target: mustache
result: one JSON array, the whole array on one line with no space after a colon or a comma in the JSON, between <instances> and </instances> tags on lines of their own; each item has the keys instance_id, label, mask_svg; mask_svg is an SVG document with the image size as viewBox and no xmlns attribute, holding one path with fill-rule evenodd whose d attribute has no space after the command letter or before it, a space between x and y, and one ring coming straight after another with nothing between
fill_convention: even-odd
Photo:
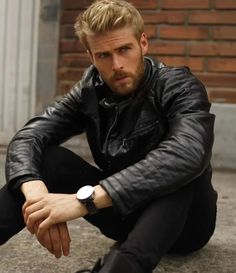
<instances>
[{"instance_id":1,"label":"mustache","mask_svg":"<svg viewBox=\"0 0 236 273\"><path fill-rule=\"evenodd\" d=\"M127 77L131 76L131 74L127 72L120 70L121 71L117 71L113 72L112 76L111 77L112 80L114 80L118 78Z\"/></svg>"}]
</instances>

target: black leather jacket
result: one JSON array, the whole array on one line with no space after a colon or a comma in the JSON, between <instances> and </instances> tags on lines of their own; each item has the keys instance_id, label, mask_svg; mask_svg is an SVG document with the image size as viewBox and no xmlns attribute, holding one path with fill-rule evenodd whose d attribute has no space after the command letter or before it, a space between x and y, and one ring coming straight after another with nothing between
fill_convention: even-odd
<instances>
[{"instance_id":1,"label":"black leather jacket","mask_svg":"<svg viewBox=\"0 0 236 273\"><path fill-rule=\"evenodd\" d=\"M47 145L58 145L72 136L86 132L89 144L96 164L107 174L107 178L99 182L112 198L114 207L123 215L127 215L150 200L174 191L197 179L204 179L210 184L211 175L209 177L210 162L213 140L214 115L209 113L210 106L204 86L186 67L164 67L161 63L145 58L145 76L134 95L126 97L119 97L111 93L99 76L94 66L89 67L82 79L62 100L47 108L43 114L32 119L15 135L8 148L6 171L7 180L12 188L19 186L17 179L28 176L41 180L40 168L42 155Z\"/></svg>"}]
</instances>

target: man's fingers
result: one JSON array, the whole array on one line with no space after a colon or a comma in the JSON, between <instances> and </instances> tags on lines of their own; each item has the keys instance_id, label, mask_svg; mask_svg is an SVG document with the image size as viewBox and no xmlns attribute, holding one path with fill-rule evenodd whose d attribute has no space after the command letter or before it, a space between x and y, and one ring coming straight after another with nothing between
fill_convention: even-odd
<instances>
[{"instance_id":1,"label":"man's fingers","mask_svg":"<svg viewBox=\"0 0 236 273\"><path fill-rule=\"evenodd\" d=\"M45 220L41 222L38 228L37 235L37 237L40 242L44 240L44 237L47 232L49 233L50 240L51 244L51 248L53 250L49 252L52 252L55 256L56 258L60 258L62 253L62 243L59 232L58 225L52 225L49 223L49 219L48 218Z\"/></svg>"},{"instance_id":2,"label":"man's fingers","mask_svg":"<svg viewBox=\"0 0 236 273\"><path fill-rule=\"evenodd\" d=\"M46 247L50 252L54 254L56 258L60 258L63 252L64 257L69 255L70 247L70 243L71 241L68 229L66 223L62 223L55 225L50 226L50 228L45 230L45 227L51 224L47 224L48 219L46 219L39 225L37 233L37 237L40 243L41 242L45 242L45 240L48 242L48 237L44 237L47 236L47 232L49 234L51 243L50 248ZM47 244L48 247L48 243Z\"/></svg>"},{"instance_id":3,"label":"man's fingers","mask_svg":"<svg viewBox=\"0 0 236 273\"><path fill-rule=\"evenodd\" d=\"M38 210L39 212L42 207L40 203L33 203L32 205L30 201L26 201L22 208L22 212L25 224L26 224L29 231L34 234L35 232L33 227L32 229L32 221L35 221L40 220L35 218L37 215L36 213L33 217L32 214ZM29 215L31 218L30 222L29 220ZM34 225L35 227L35 224Z\"/></svg>"},{"instance_id":4,"label":"man's fingers","mask_svg":"<svg viewBox=\"0 0 236 273\"><path fill-rule=\"evenodd\" d=\"M46 210L42 209L43 210L36 211L28 216L27 215L26 225L28 230L32 233L34 233L34 228L36 224L37 226L37 223L43 219L45 219L46 218L48 214ZM41 224L38 227L37 233L39 231ZM46 230L45 228L44 233Z\"/></svg>"},{"instance_id":5,"label":"man's fingers","mask_svg":"<svg viewBox=\"0 0 236 273\"><path fill-rule=\"evenodd\" d=\"M60 237L59 230L57 225L53 225L50 229L49 232L52 246L53 250L53 254L54 254L56 258L60 258L62 253L62 243Z\"/></svg>"},{"instance_id":6,"label":"man's fingers","mask_svg":"<svg viewBox=\"0 0 236 273\"><path fill-rule=\"evenodd\" d=\"M41 203L43 202L39 202L35 203L25 207L24 209L23 207L23 215L27 217L33 213L37 211L38 211L43 208L43 205Z\"/></svg>"},{"instance_id":7,"label":"man's fingers","mask_svg":"<svg viewBox=\"0 0 236 273\"><path fill-rule=\"evenodd\" d=\"M70 251L70 245L71 239L69 233L68 228L66 223L61 223L57 225L59 226L58 227L61 240L62 244L62 248L63 254L64 256L68 256Z\"/></svg>"},{"instance_id":8,"label":"man's fingers","mask_svg":"<svg viewBox=\"0 0 236 273\"><path fill-rule=\"evenodd\" d=\"M46 233L48 232L50 236L50 240L52 248L52 250L51 252L56 256L54 257L60 258L63 253L64 256L68 256L70 251L70 243L71 241L68 229L66 223L59 223L61 224L54 225L50 227L49 232L47 230ZM41 229L38 230L38 238L41 240L43 240L39 238L44 238L45 234L43 231L42 226Z\"/></svg>"},{"instance_id":9,"label":"man's fingers","mask_svg":"<svg viewBox=\"0 0 236 273\"><path fill-rule=\"evenodd\" d=\"M50 236L49 231L46 231L42 239L40 241L38 238L39 243L44 247L51 253L54 254L52 245Z\"/></svg>"},{"instance_id":10,"label":"man's fingers","mask_svg":"<svg viewBox=\"0 0 236 273\"><path fill-rule=\"evenodd\" d=\"M40 223L41 222L37 222L37 224L36 222L33 228L33 233L36 234L38 229L38 227Z\"/></svg>"},{"instance_id":11,"label":"man's fingers","mask_svg":"<svg viewBox=\"0 0 236 273\"><path fill-rule=\"evenodd\" d=\"M22 207L22 211L24 215L25 214L25 210L32 205L39 202L40 201L42 197L36 197L31 199L30 199L26 201L25 202Z\"/></svg>"}]
</instances>

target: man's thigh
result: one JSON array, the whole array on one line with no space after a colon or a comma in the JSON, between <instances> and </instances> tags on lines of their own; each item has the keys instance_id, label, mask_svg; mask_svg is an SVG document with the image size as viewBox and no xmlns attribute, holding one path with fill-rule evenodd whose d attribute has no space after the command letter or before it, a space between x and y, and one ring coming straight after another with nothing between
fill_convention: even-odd
<instances>
[{"instance_id":1,"label":"man's thigh","mask_svg":"<svg viewBox=\"0 0 236 273\"><path fill-rule=\"evenodd\" d=\"M61 193L76 193L80 187L86 185L90 185L94 186L98 184L101 179L105 178L104 173L97 168L91 165L80 157L71 151L62 147L50 147L46 152L44 156L42 171L43 173L43 179L48 188L50 192Z\"/></svg>"}]
</instances>

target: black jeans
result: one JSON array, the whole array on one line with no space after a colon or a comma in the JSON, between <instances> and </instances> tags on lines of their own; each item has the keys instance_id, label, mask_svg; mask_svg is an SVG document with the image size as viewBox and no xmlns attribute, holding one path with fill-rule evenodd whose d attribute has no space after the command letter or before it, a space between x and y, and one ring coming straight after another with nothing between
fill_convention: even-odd
<instances>
[{"instance_id":1,"label":"black jeans","mask_svg":"<svg viewBox=\"0 0 236 273\"><path fill-rule=\"evenodd\" d=\"M112 208L101 209L98 214L91 216L86 216L85 219L100 229L103 234L115 240L120 242L120 251L145 272L150 272L156 266L163 255L168 252L186 253L197 250L205 245L208 241L213 233L215 228L216 212L216 202L217 196L211 185L206 179L199 180L189 184L177 191L157 199L142 207L125 218L117 213ZM43 167L44 172L43 174L44 180L50 192L65 193L75 193L81 186L89 184L96 185L98 181L106 177L102 171L91 165L67 149L58 147L48 149L45 155ZM18 191L10 192L5 185L0 191L0 243L2 244L21 230L24 226L21 209L24 202L24 196ZM212 174L210 172L204 176Z\"/></svg>"}]
</instances>

